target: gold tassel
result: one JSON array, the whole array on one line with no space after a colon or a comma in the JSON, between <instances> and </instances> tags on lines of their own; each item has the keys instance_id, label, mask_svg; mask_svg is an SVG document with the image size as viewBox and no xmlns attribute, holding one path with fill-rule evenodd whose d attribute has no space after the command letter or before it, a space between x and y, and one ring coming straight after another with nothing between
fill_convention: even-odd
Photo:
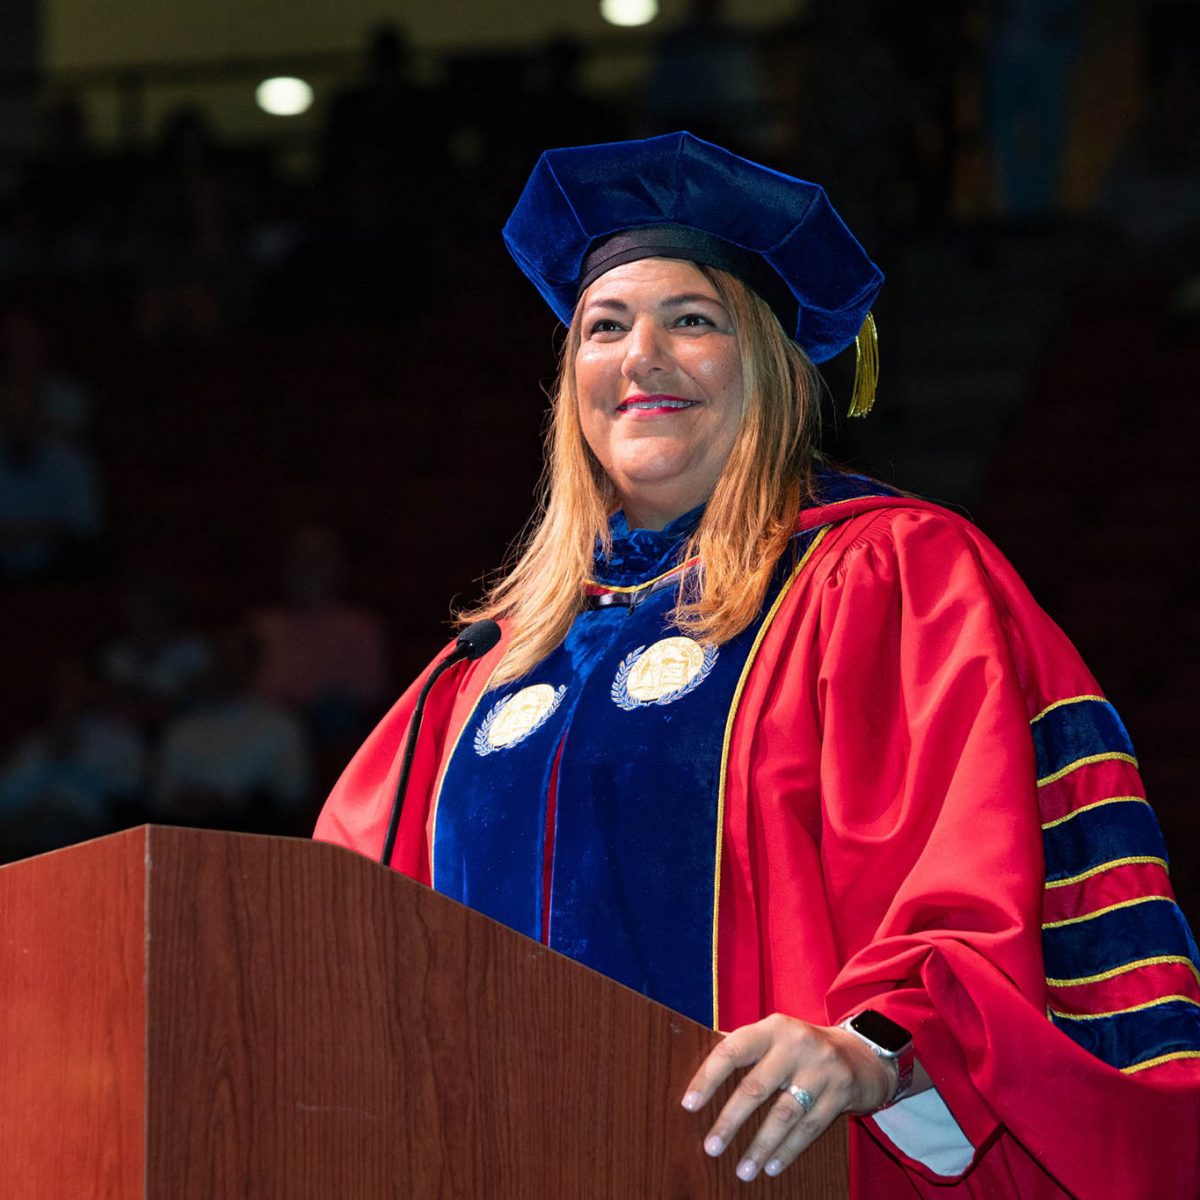
<instances>
[{"instance_id":1,"label":"gold tassel","mask_svg":"<svg viewBox=\"0 0 1200 1200\"><path fill-rule=\"evenodd\" d=\"M855 340L856 360L854 386L848 413L849 417L864 417L870 412L875 402L879 375L878 337L876 325L872 314L868 312Z\"/></svg>"}]
</instances>

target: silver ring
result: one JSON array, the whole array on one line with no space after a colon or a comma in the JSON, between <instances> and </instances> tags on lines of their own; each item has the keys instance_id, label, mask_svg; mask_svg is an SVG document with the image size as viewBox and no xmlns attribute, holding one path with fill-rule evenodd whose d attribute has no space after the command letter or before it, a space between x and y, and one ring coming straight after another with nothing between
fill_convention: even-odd
<instances>
[{"instance_id":1,"label":"silver ring","mask_svg":"<svg viewBox=\"0 0 1200 1200\"><path fill-rule=\"evenodd\" d=\"M808 1090L789 1082L784 1089L801 1108L803 1116L807 1116L815 1104L815 1097Z\"/></svg>"}]
</instances>

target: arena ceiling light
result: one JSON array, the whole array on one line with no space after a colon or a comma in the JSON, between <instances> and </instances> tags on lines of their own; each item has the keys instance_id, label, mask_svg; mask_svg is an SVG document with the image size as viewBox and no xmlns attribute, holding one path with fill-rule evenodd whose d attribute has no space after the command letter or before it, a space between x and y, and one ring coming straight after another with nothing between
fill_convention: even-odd
<instances>
[{"instance_id":1,"label":"arena ceiling light","mask_svg":"<svg viewBox=\"0 0 1200 1200\"><path fill-rule=\"evenodd\" d=\"M603 19L613 25L629 27L647 24L655 19L659 12L659 0L600 0L600 11Z\"/></svg>"},{"instance_id":2,"label":"arena ceiling light","mask_svg":"<svg viewBox=\"0 0 1200 1200\"><path fill-rule=\"evenodd\" d=\"M280 116L296 116L305 112L312 106L314 95L312 87L304 80L294 77L273 77L265 80L259 84L256 90L256 101L261 110L271 115Z\"/></svg>"}]
</instances>

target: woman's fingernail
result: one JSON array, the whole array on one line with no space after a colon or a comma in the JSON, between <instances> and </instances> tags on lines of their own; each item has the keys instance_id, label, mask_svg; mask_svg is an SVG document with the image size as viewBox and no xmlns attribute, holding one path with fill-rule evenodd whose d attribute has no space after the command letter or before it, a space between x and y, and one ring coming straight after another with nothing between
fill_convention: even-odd
<instances>
[{"instance_id":1,"label":"woman's fingernail","mask_svg":"<svg viewBox=\"0 0 1200 1200\"><path fill-rule=\"evenodd\" d=\"M715 1157L721 1154L725 1148L725 1144L722 1138L715 1134L709 1136L704 1143L704 1150L710 1156Z\"/></svg>"},{"instance_id":2,"label":"woman's fingernail","mask_svg":"<svg viewBox=\"0 0 1200 1200\"><path fill-rule=\"evenodd\" d=\"M682 1107L689 1111L694 1111L698 1110L702 1102L702 1096L700 1092L696 1091L688 1091L682 1099Z\"/></svg>"},{"instance_id":3,"label":"woman's fingernail","mask_svg":"<svg viewBox=\"0 0 1200 1200\"><path fill-rule=\"evenodd\" d=\"M758 1170L757 1165L752 1159L748 1158L740 1162L735 1172L739 1178L744 1181L751 1181L756 1175Z\"/></svg>"},{"instance_id":4,"label":"woman's fingernail","mask_svg":"<svg viewBox=\"0 0 1200 1200\"><path fill-rule=\"evenodd\" d=\"M765 1173L770 1176L777 1176L783 1171L783 1163L776 1158L769 1161L764 1168Z\"/></svg>"}]
</instances>

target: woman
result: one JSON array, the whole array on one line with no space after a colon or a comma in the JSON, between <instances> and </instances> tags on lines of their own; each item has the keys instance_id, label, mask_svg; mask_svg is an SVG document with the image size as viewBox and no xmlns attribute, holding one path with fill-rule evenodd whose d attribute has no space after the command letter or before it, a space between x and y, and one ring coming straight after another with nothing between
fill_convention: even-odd
<instances>
[{"instance_id":1,"label":"woman","mask_svg":"<svg viewBox=\"0 0 1200 1200\"><path fill-rule=\"evenodd\" d=\"M682 1104L699 1111L733 1069L749 1068L726 1106L709 1121L703 1147L716 1156L751 1118L759 1128L736 1170L741 1179L782 1171L841 1112L857 1113L851 1147L858 1195L1189 1196L1195 1187L1200 1005L1196 946L1174 902L1126 732L1077 656L988 542L959 517L818 463L812 367L866 332L881 276L817 189L681 134L543 154L504 233L515 258L569 328L554 408L546 511L516 565L469 620L494 616L505 628L500 646L431 690L392 865L728 1035L690 1084ZM417 681L352 762L324 811L316 836L378 855L396 780L396 756L424 678Z\"/></svg>"}]
</instances>

